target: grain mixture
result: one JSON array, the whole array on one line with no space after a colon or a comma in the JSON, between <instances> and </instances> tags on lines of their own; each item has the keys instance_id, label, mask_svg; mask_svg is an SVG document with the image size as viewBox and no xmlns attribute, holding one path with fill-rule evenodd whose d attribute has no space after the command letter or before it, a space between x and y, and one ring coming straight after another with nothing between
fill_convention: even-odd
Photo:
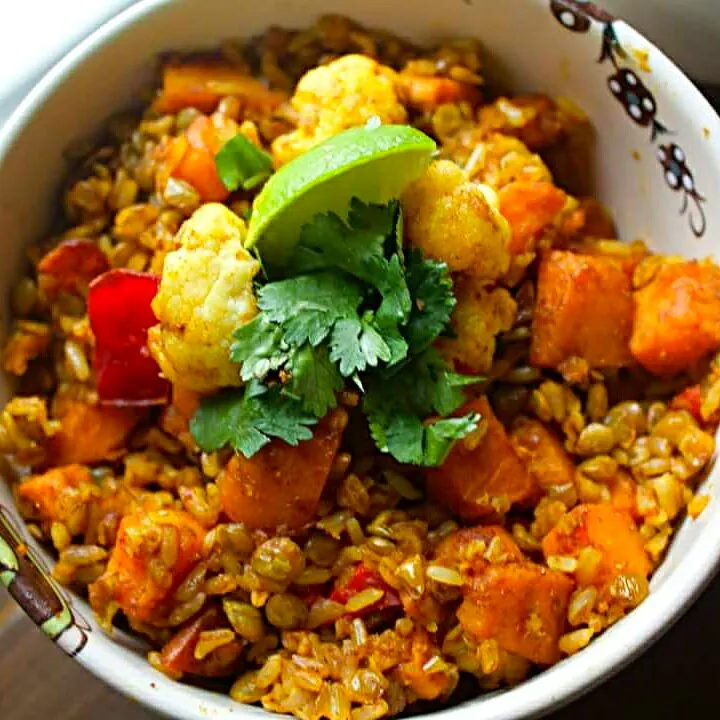
<instances>
[{"instance_id":1,"label":"grain mixture","mask_svg":"<svg viewBox=\"0 0 720 720\"><path fill-rule=\"evenodd\" d=\"M371 32L342 17L326 17L302 32L274 28L246 44L229 44L213 55L164 58L161 88L143 114L112 118L102 145L73 149L74 167L63 198L63 226L30 251L31 270L12 290L14 325L3 352L3 369L18 378L17 392L0 415L0 448L28 471L13 486L30 532L56 549L55 579L85 594L106 630L124 623L150 641L149 664L174 678L217 678L233 699L308 720L370 720L403 712L410 704L509 686L579 650L642 602L680 519L701 513L708 498L694 491L713 457L720 402L720 268L709 262L652 255L643 244L619 242L609 212L583 192L577 152L592 134L588 119L568 101L537 95L493 97L485 90L480 44L468 39L422 49L384 32ZM249 459L230 448L202 453L189 426L201 397L242 381L226 345L233 329L258 314L251 283L261 269L241 245L256 189L229 191L218 176L214 156L237 133L269 152L277 169L324 140L371 120L416 126L438 142L440 156L402 196L405 243L446 264L455 283L452 328L435 345L457 372L483 376L467 389L467 407L482 418L438 467L421 469L376 450L359 411L361 392L350 383L338 392L338 406L296 448L276 439ZM130 309L109 328L88 316L88 285L102 313L101 288ZM131 326L150 342L142 362L127 359ZM218 262L231 280L218 295ZM139 321L134 307L146 296L146 317ZM120 370L108 376L107 352Z\"/></svg>"}]
</instances>

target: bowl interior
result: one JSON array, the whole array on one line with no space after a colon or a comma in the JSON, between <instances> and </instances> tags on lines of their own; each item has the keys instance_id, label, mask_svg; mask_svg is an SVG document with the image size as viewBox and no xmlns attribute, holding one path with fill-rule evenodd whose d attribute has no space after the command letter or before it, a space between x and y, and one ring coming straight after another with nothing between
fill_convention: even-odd
<instances>
[{"instance_id":1,"label":"bowl interior","mask_svg":"<svg viewBox=\"0 0 720 720\"><path fill-rule=\"evenodd\" d=\"M579 2L540 0L447 0L443 3L366 0L344 0L342 12L362 22L423 41L471 35L484 42L490 79L509 91L536 91L569 97L589 114L595 125L594 192L612 208L623 239L645 238L653 249L695 257L719 255L712 241L720 229L720 218L714 207L720 182L720 121L695 89L663 55L623 23ZM4 298L22 266L25 247L42 236L51 221L65 167L62 150L75 142L94 135L112 113L137 103L138 93L151 82L157 53L170 49L195 49L215 46L225 38L251 36L270 25L307 26L323 13L337 11L338 4L329 0L266 0L261 4L229 0L145 0L112 21L63 60L30 96L0 136L0 219L4 257L0 269L0 292ZM626 661L665 628L709 578L720 549L720 506L711 476L706 486L712 501L698 521L686 521L653 582L649 600L583 652L511 691L488 696L442 712L455 715L481 710L486 720L541 713L595 684ZM69 600L87 640L79 659L100 676L132 696L178 718L266 715L262 710L240 706L225 698L171 682L150 669L130 638L119 636L120 645L104 637L92 620L87 605L76 597ZM22 526L7 488L0 481L0 501L18 528ZM59 641L69 651L78 647L66 634ZM4 402L11 388L1 380L0 401ZM29 544L47 565L48 559L31 539Z\"/></svg>"}]
</instances>

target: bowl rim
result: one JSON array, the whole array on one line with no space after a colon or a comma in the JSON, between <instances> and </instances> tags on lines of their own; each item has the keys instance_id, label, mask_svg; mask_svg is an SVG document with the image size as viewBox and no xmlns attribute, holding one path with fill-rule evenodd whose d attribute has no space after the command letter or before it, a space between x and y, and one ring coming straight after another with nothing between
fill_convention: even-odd
<instances>
[{"instance_id":1,"label":"bowl rim","mask_svg":"<svg viewBox=\"0 0 720 720\"><path fill-rule=\"evenodd\" d=\"M469 720L474 709L481 707L485 720L517 720L528 717L539 717L561 708L611 678L653 644L678 621L720 570L720 522L705 524L693 544L703 549L683 558L668 579L626 618L607 630L582 651L510 689L478 696L457 706L433 712L431 716L445 720ZM179 720L194 720L198 715L267 717L270 712L237 703L230 707L213 703L218 697L226 701L230 698L180 683L173 683L168 698L157 680L163 677L146 662L141 670L115 652L121 650L111 637L96 635L77 659L84 667L111 687L148 707ZM176 0L138 0L111 18L78 43L43 76L0 128L0 172L5 157L27 126L42 109L49 96L99 47L128 31L138 22L172 4ZM662 74L670 87L679 86L689 97L689 105L719 128L720 118L702 93L671 59L627 23L619 19L614 22L631 41L646 48L663 63ZM525 0L539 5L549 0ZM124 666L125 672L118 672L118 666Z\"/></svg>"}]
</instances>

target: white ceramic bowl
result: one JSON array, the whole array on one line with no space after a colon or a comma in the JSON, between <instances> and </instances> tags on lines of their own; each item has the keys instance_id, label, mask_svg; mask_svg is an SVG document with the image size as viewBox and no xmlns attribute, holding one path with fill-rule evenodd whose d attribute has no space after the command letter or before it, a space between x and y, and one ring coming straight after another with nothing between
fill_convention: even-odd
<instances>
[{"instance_id":1,"label":"white ceramic bowl","mask_svg":"<svg viewBox=\"0 0 720 720\"><path fill-rule=\"evenodd\" d=\"M227 37L257 33L273 23L305 26L323 12L341 11L363 22L427 41L443 36L476 35L484 42L491 73L513 91L534 90L571 97L588 112L598 129L595 176L597 193L613 210L624 239L645 238L655 249L695 257L718 254L720 183L720 119L673 63L629 27L581 0L511 0L446 0L442 2L389 0L262 0L143 0L104 26L63 59L32 92L0 134L0 222L4 256L0 268L0 293L4 298L21 267L23 248L44 233L56 205L56 189L64 171L61 151L73 141L93 135L111 113L133 102L138 89L149 79L155 55L162 50L214 46ZM486 720L503 720L544 714L597 685L641 652L675 621L711 578L720 552L720 506L715 471L706 484L712 501L698 521L685 521L651 586L651 595L637 610L596 640L587 649L512 690L487 695L438 713L448 720L480 715ZM95 674L128 695L175 718L237 718L265 716L264 711L233 703L229 698L172 682L150 668L134 639L120 634L111 640L96 627L86 602L33 576L22 557L19 570L3 573L2 563L13 565L13 540L6 529L0 533L0 578L12 579L11 589L34 619L64 648ZM0 483L2 511L46 568L50 560L24 531L7 488ZM1 402L10 390L3 385Z\"/></svg>"}]
</instances>

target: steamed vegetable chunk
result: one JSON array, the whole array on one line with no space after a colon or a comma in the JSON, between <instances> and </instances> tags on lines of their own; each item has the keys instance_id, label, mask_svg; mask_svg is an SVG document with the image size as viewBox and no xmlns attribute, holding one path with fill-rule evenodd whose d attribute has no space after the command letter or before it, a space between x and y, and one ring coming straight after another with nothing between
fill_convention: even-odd
<instances>
[{"instance_id":1,"label":"steamed vegetable chunk","mask_svg":"<svg viewBox=\"0 0 720 720\"><path fill-rule=\"evenodd\" d=\"M106 407L77 400L66 400L59 404L57 414L62 422L60 430L49 438L47 445L47 462L56 465L91 464L115 459L124 453L128 437L143 417L143 411L135 408L127 407Z\"/></svg>"},{"instance_id":2,"label":"steamed vegetable chunk","mask_svg":"<svg viewBox=\"0 0 720 720\"><path fill-rule=\"evenodd\" d=\"M575 467L571 457L556 434L539 421L521 416L515 423L510 434L510 441L517 454L539 487L545 490L560 486L570 486L574 483Z\"/></svg>"},{"instance_id":3,"label":"steamed vegetable chunk","mask_svg":"<svg viewBox=\"0 0 720 720\"><path fill-rule=\"evenodd\" d=\"M542 665L548 665L556 662L561 658L558 642L565 630L567 610L574 583L567 575L529 562L491 565L473 583L458 611L458 618L462 626L471 637L478 641L494 638L503 649Z\"/></svg>"},{"instance_id":4,"label":"steamed vegetable chunk","mask_svg":"<svg viewBox=\"0 0 720 720\"><path fill-rule=\"evenodd\" d=\"M326 139L346 129L363 125L375 117L386 124L400 124L406 122L407 114L398 97L397 77L394 71L372 59L361 55L347 55L310 71L299 81L291 101L292 106L298 116L298 128L290 133L279 137L273 142L272 151L276 166L284 164Z\"/></svg>"},{"instance_id":5,"label":"steamed vegetable chunk","mask_svg":"<svg viewBox=\"0 0 720 720\"><path fill-rule=\"evenodd\" d=\"M238 454L232 458L218 480L221 502L225 513L235 522L243 522L250 528L273 529L284 527L297 530L311 520L314 515L329 474L347 422L347 414L340 409L328 415L316 429L313 438L293 447L279 440L273 441L250 459Z\"/></svg>"},{"instance_id":6,"label":"steamed vegetable chunk","mask_svg":"<svg viewBox=\"0 0 720 720\"><path fill-rule=\"evenodd\" d=\"M479 374L486 373L490 370L496 347L496 338L499 333L510 330L515 320L517 305L509 292L503 288L487 289L480 287L472 279L459 279L456 285L457 304L452 315L451 324L455 337L449 338L441 338L438 344L444 357L455 364L456 368Z\"/></svg>"},{"instance_id":7,"label":"steamed vegetable chunk","mask_svg":"<svg viewBox=\"0 0 720 720\"><path fill-rule=\"evenodd\" d=\"M504 514L512 505L524 502L532 496L535 486L533 480L516 454L505 430L495 416L486 397L468 403L467 409L472 409L480 414L486 425L486 430L457 443L441 467L427 472L427 488L430 495L435 501L446 506L464 520L468 521Z\"/></svg>"},{"instance_id":8,"label":"steamed vegetable chunk","mask_svg":"<svg viewBox=\"0 0 720 720\"><path fill-rule=\"evenodd\" d=\"M167 378L191 390L206 392L222 387L240 384L239 368L229 358L229 348L232 332L239 326L251 320L258 313L252 282L261 265L243 247L246 230L245 223L226 207L218 204L208 204L199 209L182 227L177 239L179 248L166 256L160 289L153 303L153 309L160 324L151 329L149 335L150 351Z\"/></svg>"},{"instance_id":9,"label":"steamed vegetable chunk","mask_svg":"<svg viewBox=\"0 0 720 720\"><path fill-rule=\"evenodd\" d=\"M644 287L635 293L635 318L630 347L634 358L651 372L658 375L672 375L689 368L720 347L720 268L710 263L688 262L670 264L659 268L653 279Z\"/></svg>"},{"instance_id":10,"label":"steamed vegetable chunk","mask_svg":"<svg viewBox=\"0 0 720 720\"><path fill-rule=\"evenodd\" d=\"M550 251L541 256L538 274L537 301L533 320L530 362L537 367L557 368L563 361L573 357L583 358L592 368L620 368L633 364L630 346L634 314L632 291L632 274L636 264L634 260L598 255L582 255L564 251Z\"/></svg>"},{"instance_id":11,"label":"steamed vegetable chunk","mask_svg":"<svg viewBox=\"0 0 720 720\"><path fill-rule=\"evenodd\" d=\"M493 190L488 187L471 182L466 173L452 162L440 160L432 164L425 175L407 189L402 199L407 239L427 256L445 262L452 272L465 272L481 282L490 283L501 277L508 270L510 231L507 222L497 209L497 199Z\"/></svg>"},{"instance_id":12,"label":"steamed vegetable chunk","mask_svg":"<svg viewBox=\"0 0 720 720\"><path fill-rule=\"evenodd\" d=\"M95 610L103 614L109 601L116 603L132 621L150 621L163 613L165 603L200 558L204 531L190 513L174 510L157 510L152 512L127 515L121 522L116 542L105 573L90 589L90 600Z\"/></svg>"},{"instance_id":13,"label":"steamed vegetable chunk","mask_svg":"<svg viewBox=\"0 0 720 720\"><path fill-rule=\"evenodd\" d=\"M543 550L546 557L559 556L582 558L583 550L590 548L598 552L590 557L587 569L581 568L583 581L606 591L614 579L621 575L628 576L637 576L645 580L650 573L651 565L642 537L628 514L609 505L584 504L579 505L569 512L543 540Z\"/></svg>"},{"instance_id":14,"label":"steamed vegetable chunk","mask_svg":"<svg viewBox=\"0 0 720 720\"><path fill-rule=\"evenodd\" d=\"M240 67L217 61L198 62L191 63L168 63L163 68L162 87L154 105L157 111L163 113L175 113L185 108L195 108L203 112L213 112L223 98L230 96L238 99L243 107L257 113L272 111L285 100L284 94L275 90L269 90L266 85L257 79L250 76Z\"/></svg>"}]
</instances>

